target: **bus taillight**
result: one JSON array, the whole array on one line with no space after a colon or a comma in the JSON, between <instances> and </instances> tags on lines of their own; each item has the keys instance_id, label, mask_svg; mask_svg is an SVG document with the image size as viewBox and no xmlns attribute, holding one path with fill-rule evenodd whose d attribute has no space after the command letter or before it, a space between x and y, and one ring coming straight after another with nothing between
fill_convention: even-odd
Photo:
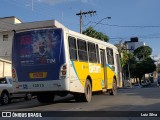
<instances>
[{"instance_id":1,"label":"bus taillight","mask_svg":"<svg viewBox=\"0 0 160 120\"><path fill-rule=\"evenodd\" d=\"M14 80L16 77L16 72L14 68L12 68L12 76Z\"/></svg>"},{"instance_id":2,"label":"bus taillight","mask_svg":"<svg viewBox=\"0 0 160 120\"><path fill-rule=\"evenodd\" d=\"M12 68L12 73L15 73L15 69Z\"/></svg>"},{"instance_id":3,"label":"bus taillight","mask_svg":"<svg viewBox=\"0 0 160 120\"><path fill-rule=\"evenodd\" d=\"M62 79L66 78L67 72L67 65L65 64L61 66L60 73L60 79Z\"/></svg>"},{"instance_id":4,"label":"bus taillight","mask_svg":"<svg viewBox=\"0 0 160 120\"><path fill-rule=\"evenodd\" d=\"M63 70L66 70L67 68L67 66L65 65L63 65Z\"/></svg>"},{"instance_id":5,"label":"bus taillight","mask_svg":"<svg viewBox=\"0 0 160 120\"><path fill-rule=\"evenodd\" d=\"M66 71L62 71L62 75L65 76L66 75Z\"/></svg>"}]
</instances>

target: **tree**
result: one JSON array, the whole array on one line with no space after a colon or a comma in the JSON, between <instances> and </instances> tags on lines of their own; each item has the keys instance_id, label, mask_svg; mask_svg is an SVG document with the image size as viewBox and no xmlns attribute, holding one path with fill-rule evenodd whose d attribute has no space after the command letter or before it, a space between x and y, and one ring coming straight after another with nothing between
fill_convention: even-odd
<instances>
[{"instance_id":1,"label":"tree","mask_svg":"<svg viewBox=\"0 0 160 120\"><path fill-rule=\"evenodd\" d=\"M147 73L151 73L156 70L156 65L154 63L155 61L150 58L151 52L152 54L152 49L150 47L146 46L142 46L142 47L137 48L134 53L135 54L131 53L126 52L128 51L123 51L123 57L121 59L121 64L123 69L123 73L125 73L125 76L128 77L135 78L139 78L140 82L141 85L141 80L143 76ZM135 56L138 56L139 58L139 60L137 61ZM140 60L141 58L141 61L138 61Z\"/></svg>"},{"instance_id":2,"label":"tree","mask_svg":"<svg viewBox=\"0 0 160 120\"><path fill-rule=\"evenodd\" d=\"M123 75L124 75L124 79L132 77L131 76L131 71L132 73L131 69L130 69L132 64L135 64L136 61L133 53L125 51L123 51L122 54L123 55L121 59L121 63Z\"/></svg>"},{"instance_id":3,"label":"tree","mask_svg":"<svg viewBox=\"0 0 160 120\"><path fill-rule=\"evenodd\" d=\"M125 51L122 52L123 55L121 59L121 66L124 67L128 62L135 61L135 58L133 53Z\"/></svg>"},{"instance_id":4,"label":"tree","mask_svg":"<svg viewBox=\"0 0 160 120\"><path fill-rule=\"evenodd\" d=\"M134 52L134 55L137 56L137 57L139 60L143 59L143 60L149 56L151 55L152 51L152 49L148 46L140 46L142 47L138 47Z\"/></svg>"},{"instance_id":5,"label":"tree","mask_svg":"<svg viewBox=\"0 0 160 120\"><path fill-rule=\"evenodd\" d=\"M136 62L138 63L136 63L131 71L132 71L132 77L136 77L139 78L141 84L141 80L144 75L148 73L151 73L156 70L156 65L153 63L156 62L152 59L151 58L150 56L152 52L152 49L148 46L142 46L138 48L134 51L134 55L140 60Z\"/></svg>"},{"instance_id":6,"label":"tree","mask_svg":"<svg viewBox=\"0 0 160 120\"><path fill-rule=\"evenodd\" d=\"M98 32L91 27L88 27L85 31L81 32L84 34L91 37L101 40L107 42L109 41L109 37L101 32Z\"/></svg>"},{"instance_id":7,"label":"tree","mask_svg":"<svg viewBox=\"0 0 160 120\"><path fill-rule=\"evenodd\" d=\"M131 68L132 73L132 77L137 78L139 78L140 82L142 78L145 74L150 73L151 73L156 70L156 65L154 64L154 60L153 60L149 57L141 61L137 61L137 62L133 68Z\"/></svg>"}]
</instances>

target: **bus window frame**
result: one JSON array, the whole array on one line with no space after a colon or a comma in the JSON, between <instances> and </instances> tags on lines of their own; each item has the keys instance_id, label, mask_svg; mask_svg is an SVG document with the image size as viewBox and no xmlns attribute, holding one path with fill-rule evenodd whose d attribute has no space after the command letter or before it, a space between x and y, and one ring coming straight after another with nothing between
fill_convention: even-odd
<instances>
[{"instance_id":1,"label":"bus window frame","mask_svg":"<svg viewBox=\"0 0 160 120\"><path fill-rule=\"evenodd\" d=\"M114 58L114 52L112 48L106 47L107 60L109 65L115 65Z\"/></svg>"},{"instance_id":2,"label":"bus window frame","mask_svg":"<svg viewBox=\"0 0 160 120\"><path fill-rule=\"evenodd\" d=\"M96 44L96 51L97 63L100 63L100 53L98 52L100 52L98 44Z\"/></svg>"},{"instance_id":3,"label":"bus window frame","mask_svg":"<svg viewBox=\"0 0 160 120\"><path fill-rule=\"evenodd\" d=\"M79 38L77 39L78 57L79 58L79 61L82 61L82 62L88 62L88 50L87 49L89 49L87 48L87 43L86 40L79 39ZM85 43L85 49L82 49L80 47L82 47L80 45L82 45L82 42L84 42ZM86 55L86 57L84 57L84 55ZM82 54L85 53L85 54ZM81 43L80 42L81 42ZM83 56L83 57L82 57ZM82 59L81 59L82 58Z\"/></svg>"},{"instance_id":4,"label":"bus window frame","mask_svg":"<svg viewBox=\"0 0 160 120\"><path fill-rule=\"evenodd\" d=\"M96 51L97 53L96 49L96 45L95 44L91 42L87 42L88 50L88 58L90 63L97 63L97 56L96 53L97 55ZM93 58L91 57L90 59L91 54L92 56L94 53L94 57ZM93 48L92 48L91 47L95 47ZM90 48L92 49L90 50ZM93 46L91 46L91 45L92 45Z\"/></svg>"},{"instance_id":5,"label":"bus window frame","mask_svg":"<svg viewBox=\"0 0 160 120\"><path fill-rule=\"evenodd\" d=\"M68 43L69 49L70 59L76 61L78 60L78 55L77 42L76 38L71 36L68 36ZM69 43L70 39L71 38L74 40L75 44L75 48L74 48L70 46L70 41ZM77 51L76 52L76 56L74 56L75 58L76 59L72 58L71 57L71 50Z\"/></svg>"}]
</instances>

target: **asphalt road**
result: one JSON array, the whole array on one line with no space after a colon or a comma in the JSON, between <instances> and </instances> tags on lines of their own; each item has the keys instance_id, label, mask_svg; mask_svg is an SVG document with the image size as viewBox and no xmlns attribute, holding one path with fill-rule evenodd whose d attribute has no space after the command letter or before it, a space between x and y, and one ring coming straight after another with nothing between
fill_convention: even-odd
<instances>
[{"instance_id":1,"label":"asphalt road","mask_svg":"<svg viewBox=\"0 0 160 120\"><path fill-rule=\"evenodd\" d=\"M160 88L157 87L156 84L152 84L151 86L145 87L144 88L136 87L128 89L120 89L118 90L118 94L115 96L111 96L107 94L104 94L94 95L91 102L90 103L80 102L82 103L75 102L75 101L71 95L68 96L64 98L57 97L55 98L55 102L52 104L42 104L38 102L36 98L30 101L26 101L22 99L20 100L15 101L12 103L8 105L2 106L0 106L0 110L3 111L15 111L19 112L28 111L38 111L42 112L47 111L52 111L51 114L52 114L56 113L57 115L56 111L87 111L86 113L88 112L88 115L84 114L84 112L80 112L80 113L77 112L69 113L70 119L67 115L66 119L72 120L74 115L78 114L77 117L81 116L82 113L83 118L76 118L77 120L80 119L89 119L93 116L94 119L97 119L96 116L106 120L106 116L104 114L108 114L108 111L112 111L111 114L120 115L120 119L122 119L123 115L125 112L130 114L132 116L123 118L129 120L140 119L135 116L136 118L131 117L134 116L133 112L138 111L140 111L139 114L152 111L156 114L157 111L158 113L159 111L158 116L160 116ZM154 117L156 116L152 117L141 117L141 119L154 119L152 120L159 118L160 120L160 117ZM112 117L108 119L117 119L118 118L113 118L113 115L112 116ZM58 118L60 119L64 119L64 118L63 116L62 118ZM104 115L104 119L102 116ZM108 115L107 118L109 117Z\"/></svg>"}]
</instances>

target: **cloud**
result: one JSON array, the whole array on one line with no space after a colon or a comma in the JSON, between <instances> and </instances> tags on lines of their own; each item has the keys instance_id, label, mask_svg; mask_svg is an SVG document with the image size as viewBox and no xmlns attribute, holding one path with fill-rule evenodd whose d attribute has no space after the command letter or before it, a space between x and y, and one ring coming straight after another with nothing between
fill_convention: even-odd
<instances>
[{"instance_id":1,"label":"cloud","mask_svg":"<svg viewBox=\"0 0 160 120\"><path fill-rule=\"evenodd\" d=\"M79 2L79 1L83 3L86 3L90 1L88 0L37 0L38 2L42 2L50 4L58 4L68 2Z\"/></svg>"}]
</instances>

